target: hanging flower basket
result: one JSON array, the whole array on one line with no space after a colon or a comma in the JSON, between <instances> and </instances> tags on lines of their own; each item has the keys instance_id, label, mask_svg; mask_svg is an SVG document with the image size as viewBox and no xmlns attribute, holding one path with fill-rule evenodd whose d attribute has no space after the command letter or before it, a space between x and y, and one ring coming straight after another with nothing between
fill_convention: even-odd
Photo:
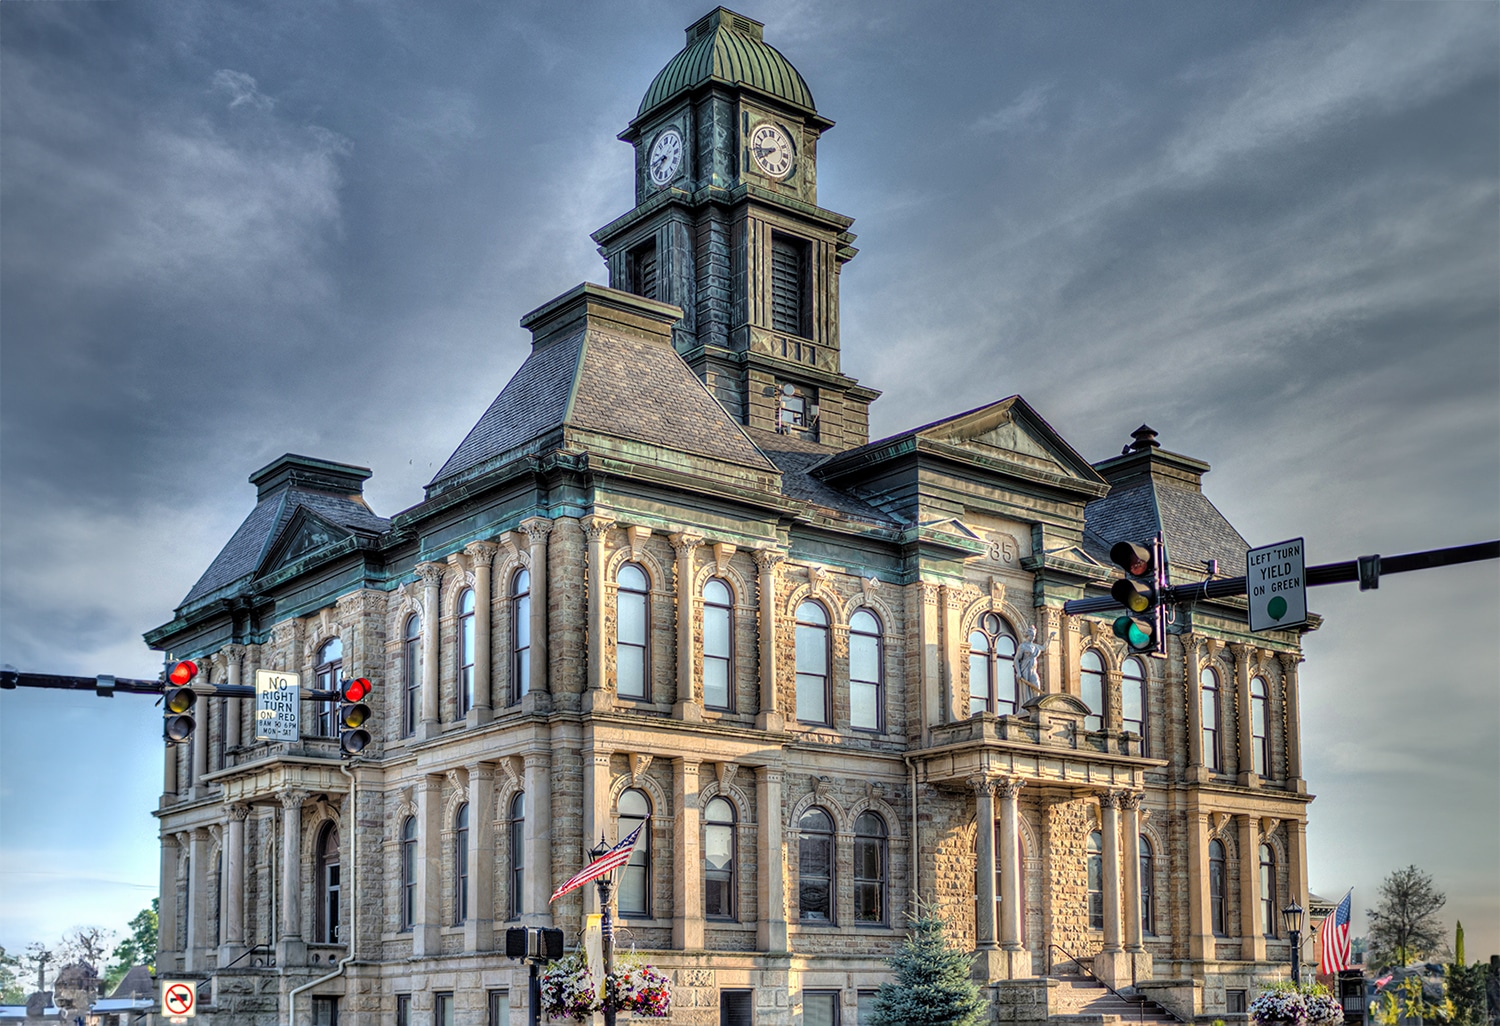
<instances>
[{"instance_id":1,"label":"hanging flower basket","mask_svg":"<svg viewBox=\"0 0 1500 1026\"><path fill-rule=\"evenodd\" d=\"M584 1021L606 1005L598 996L598 984L582 951L576 951L553 963L540 975L541 1009L550 1018ZM618 956L608 991L610 1005L619 1011L628 1011L640 1017L666 1017L670 1009L670 981L667 976L633 954Z\"/></svg>"},{"instance_id":2,"label":"hanging flower basket","mask_svg":"<svg viewBox=\"0 0 1500 1026\"><path fill-rule=\"evenodd\" d=\"M666 1017L670 1010L670 982L667 976L632 954L617 958L615 971L612 978L614 1005L619 1010L629 1011L642 1017Z\"/></svg>"},{"instance_id":3,"label":"hanging flower basket","mask_svg":"<svg viewBox=\"0 0 1500 1026\"><path fill-rule=\"evenodd\" d=\"M1256 1026L1334 1026L1344 1020L1344 1011L1340 1003L1321 985L1314 983L1299 986L1288 982L1277 984L1254 999L1247 1010Z\"/></svg>"}]
</instances>

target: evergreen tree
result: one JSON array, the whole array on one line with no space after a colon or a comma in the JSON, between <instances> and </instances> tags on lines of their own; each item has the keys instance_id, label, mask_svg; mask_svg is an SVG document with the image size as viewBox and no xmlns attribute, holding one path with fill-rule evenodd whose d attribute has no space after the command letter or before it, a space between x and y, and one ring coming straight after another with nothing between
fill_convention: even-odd
<instances>
[{"instance_id":1,"label":"evergreen tree","mask_svg":"<svg viewBox=\"0 0 1500 1026\"><path fill-rule=\"evenodd\" d=\"M889 961L898 981L882 985L876 997L871 1022L876 1026L977 1026L985 1015L986 1003L971 976L972 956L952 945L945 936L946 922L930 903L918 903L906 941Z\"/></svg>"}]
</instances>

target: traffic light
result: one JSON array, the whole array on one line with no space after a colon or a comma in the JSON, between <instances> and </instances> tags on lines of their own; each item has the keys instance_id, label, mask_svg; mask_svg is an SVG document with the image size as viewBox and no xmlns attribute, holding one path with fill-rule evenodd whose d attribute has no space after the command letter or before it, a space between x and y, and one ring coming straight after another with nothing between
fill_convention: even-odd
<instances>
[{"instance_id":1,"label":"traffic light","mask_svg":"<svg viewBox=\"0 0 1500 1026\"><path fill-rule=\"evenodd\" d=\"M1114 620L1113 633L1125 642L1130 653L1166 656L1165 632L1166 621L1163 597L1168 586L1162 540L1159 535L1142 543L1120 542L1113 546L1110 553L1112 561L1123 569L1126 576L1113 584L1110 595L1125 608L1125 613Z\"/></svg>"},{"instance_id":2,"label":"traffic light","mask_svg":"<svg viewBox=\"0 0 1500 1026\"><path fill-rule=\"evenodd\" d=\"M337 716L341 756L347 757L359 754L370 742L371 736L364 726L372 716L372 710L364 700L374 690L371 682L366 677L344 681L341 687Z\"/></svg>"},{"instance_id":3,"label":"traffic light","mask_svg":"<svg viewBox=\"0 0 1500 1026\"><path fill-rule=\"evenodd\" d=\"M164 738L169 743L184 742L190 737L196 725L194 718L189 714L196 702L196 693L189 685L198 672L197 664L189 660L177 662L166 676L172 686L165 688L163 694Z\"/></svg>"}]
</instances>

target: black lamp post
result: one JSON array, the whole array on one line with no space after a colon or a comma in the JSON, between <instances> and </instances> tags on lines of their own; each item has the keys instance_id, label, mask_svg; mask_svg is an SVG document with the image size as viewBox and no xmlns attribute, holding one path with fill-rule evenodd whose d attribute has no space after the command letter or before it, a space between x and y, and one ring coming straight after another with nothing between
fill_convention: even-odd
<instances>
[{"instance_id":1,"label":"black lamp post","mask_svg":"<svg viewBox=\"0 0 1500 1026\"><path fill-rule=\"evenodd\" d=\"M1283 921L1291 942L1291 976L1293 984L1300 984L1301 956L1300 944L1304 910L1295 900L1282 909Z\"/></svg>"},{"instance_id":2,"label":"black lamp post","mask_svg":"<svg viewBox=\"0 0 1500 1026\"><path fill-rule=\"evenodd\" d=\"M614 965L614 948L613 925L611 912L613 885L613 870L596 879L601 908L601 948L605 979L603 1019L605 1026L616 1026L616 1010L614 1006L614 990L612 978ZM611 848L602 837L600 843L588 853L591 860L597 860L606 854Z\"/></svg>"}]
</instances>

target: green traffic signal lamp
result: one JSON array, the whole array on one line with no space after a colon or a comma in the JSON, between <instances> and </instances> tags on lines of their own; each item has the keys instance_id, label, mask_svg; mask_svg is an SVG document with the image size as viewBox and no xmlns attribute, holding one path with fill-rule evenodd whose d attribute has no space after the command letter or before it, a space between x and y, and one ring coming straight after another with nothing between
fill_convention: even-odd
<instances>
[{"instance_id":1,"label":"green traffic signal lamp","mask_svg":"<svg viewBox=\"0 0 1500 1026\"><path fill-rule=\"evenodd\" d=\"M371 707L363 700L373 692L373 685L366 677L344 682L340 690L340 702L338 710L338 719L340 730L340 748L341 756L347 757L359 754L370 744L371 736L365 726L373 715Z\"/></svg>"},{"instance_id":2,"label":"green traffic signal lamp","mask_svg":"<svg viewBox=\"0 0 1500 1026\"><path fill-rule=\"evenodd\" d=\"M1125 615L1114 620L1113 633L1126 643L1132 653L1137 653L1155 650L1155 633L1152 624L1129 615Z\"/></svg>"}]
</instances>

